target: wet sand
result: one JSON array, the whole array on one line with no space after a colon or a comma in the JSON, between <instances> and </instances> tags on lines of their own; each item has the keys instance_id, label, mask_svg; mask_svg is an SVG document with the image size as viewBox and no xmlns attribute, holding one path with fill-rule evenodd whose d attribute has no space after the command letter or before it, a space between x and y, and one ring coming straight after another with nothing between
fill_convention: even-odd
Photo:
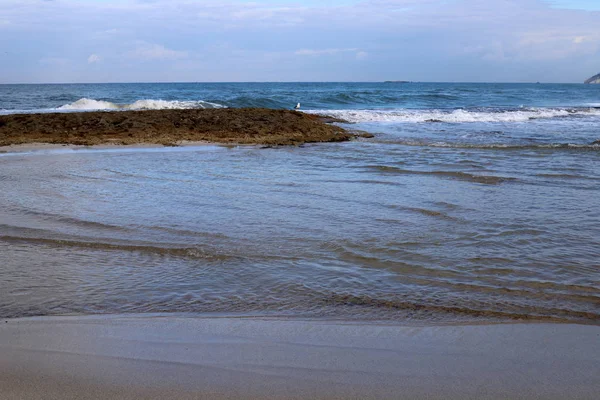
<instances>
[{"instance_id":1,"label":"wet sand","mask_svg":"<svg viewBox=\"0 0 600 400\"><path fill-rule=\"evenodd\" d=\"M357 136L329 123L336 121L329 118L286 110L256 109L192 109L190 110L160 110L104 112L62 113L6 115L0 117L0 146L5 146L41 143L59 145L81 145L85 146L113 144L122 145L142 144L175 145L188 142L201 142L270 145L293 145L317 142L337 142L349 140Z\"/></svg>"},{"instance_id":2,"label":"wet sand","mask_svg":"<svg viewBox=\"0 0 600 400\"><path fill-rule=\"evenodd\" d=\"M155 316L125 316L53 317L4 320L0 327L0 399L188 398L207 399L464 399L594 399L600 391L600 328L592 326L557 324L515 324L459 326L391 326L337 321L236 318L197 318L159 315Z\"/></svg>"}]
</instances>

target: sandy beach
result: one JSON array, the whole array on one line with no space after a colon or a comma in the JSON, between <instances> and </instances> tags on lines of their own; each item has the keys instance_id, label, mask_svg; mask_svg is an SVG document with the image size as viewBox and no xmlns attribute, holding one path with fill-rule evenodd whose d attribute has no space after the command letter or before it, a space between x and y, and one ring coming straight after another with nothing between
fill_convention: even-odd
<instances>
[{"instance_id":1,"label":"sandy beach","mask_svg":"<svg viewBox=\"0 0 600 400\"><path fill-rule=\"evenodd\" d=\"M595 399L600 389L600 329L596 326L564 324L517 324L454 326L402 326L318 320L297 320L223 317L135 316L51 317L3 320L0 329L0 399L185 398L218 399L564 399Z\"/></svg>"},{"instance_id":2,"label":"sandy beach","mask_svg":"<svg viewBox=\"0 0 600 400\"><path fill-rule=\"evenodd\" d=\"M0 400L255 400L600 400L600 0L375 1L3 0L0 11Z\"/></svg>"}]
</instances>

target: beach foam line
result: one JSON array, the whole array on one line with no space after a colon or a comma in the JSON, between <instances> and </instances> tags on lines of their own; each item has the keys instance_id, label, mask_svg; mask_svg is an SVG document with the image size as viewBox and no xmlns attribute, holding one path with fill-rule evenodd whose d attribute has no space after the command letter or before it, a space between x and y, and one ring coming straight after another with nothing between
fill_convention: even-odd
<instances>
[{"instance_id":1,"label":"beach foam line","mask_svg":"<svg viewBox=\"0 0 600 400\"><path fill-rule=\"evenodd\" d=\"M316 399L501 399L595 399L600 390L600 352L600 327L560 324L522 324L455 326L403 326L320 320L292 320L225 317L190 317L160 314L151 315L26 318L0 321L0 398L71 398L90 399L105 398Z\"/></svg>"},{"instance_id":2,"label":"beach foam line","mask_svg":"<svg viewBox=\"0 0 600 400\"><path fill-rule=\"evenodd\" d=\"M444 148L469 149L518 151L523 150L562 150L585 151L590 151L595 152L600 151L600 144L557 143L537 144L522 144L500 143L478 144L455 142L435 142L420 140L411 140L399 139L392 142L407 146L423 147Z\"/></svg>"},{"instance_id":3,"label":"beach foam line","mask_svg":"<svg viewBox=\"0 0 600 400\"><path fill-rule=\"evenodd\" d=\"M172 109L182 109L225 108L225 106L215 103L200 100L196 101L173 101L148 99L138 100L130 104L124 104L122 105L107 101L86 98L82 98L74 102L66 104L57 108L57 110L85 111L86 110L149 110Z\"/></svg>"},{"instance_id":4,"label":"beach foam line","mask_svg":"<svg viewBox=\"0 0 600 400\"><path fill-rule=\"evenodd\" d=\"M569 109L565 108L531 108L533 109L513 110L467 110L463 109L449 110L439 110L435 109L425 110L331 110L306 111L338 118L353 123L475 123L480 122L503 123L526 122L541 119L548 119L578 116L600 116L600 110L592 108Z\"/></svg>"}]
</instances>

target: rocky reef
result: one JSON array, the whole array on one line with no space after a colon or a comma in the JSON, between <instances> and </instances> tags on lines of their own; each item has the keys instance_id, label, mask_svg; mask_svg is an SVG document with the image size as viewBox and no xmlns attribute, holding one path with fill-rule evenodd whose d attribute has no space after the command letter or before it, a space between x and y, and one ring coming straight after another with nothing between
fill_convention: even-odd
<instances>
[{"instance_id":1,"label":"rocky reef","mask_svg":"<svg viewBox=\"0 0 600 400\"><path fill-rule=\"evenodd\" d=\"M225 143L272 145L294 145L313 142L335 142L346 141L361 135L357 133L352 133L326 122L334 122L320 116L285 110L259 109L211 109L195 110L165 110L98 112L6 115L0 117L0 145L39 143L83 145L116 144L122 145L139 144L152 144L177 145L183 142L202 141Z\"/></svg>"}]
</instances>

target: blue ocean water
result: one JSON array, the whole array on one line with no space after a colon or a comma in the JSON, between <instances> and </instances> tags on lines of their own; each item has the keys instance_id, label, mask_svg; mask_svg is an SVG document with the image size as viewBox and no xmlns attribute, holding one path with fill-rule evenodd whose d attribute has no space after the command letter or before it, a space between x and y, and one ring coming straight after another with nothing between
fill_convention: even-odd
<instances>
[{"instance_id":1,"label":"blue ocean water","mask_svg":"<svg viewBox=\"0 0 600 400\"><path fill-rule=\"evenodd\" d=\"M204 101L218 106L242 107L292 108L299 101L306 110L363 109L392 110L401 109L438 109L442 110L463 109L508 111L525 107L556 108L577 108L600 107L600 88L595 85L571 84L446 83L202 83L114 83L110 84L62 84L0 85L0 110L11 111L54 110L74 103L82 99L110 102L122 106L129 105L141 100L159 100L179 102L191 102L186 105L194 108L194 101L200 107ZM105 108L100 105L81 102L72 109L84 109Z\"/></svg>"},{"instance_id":2,"label":"blue ocean water","mask_svg":"<svg viewBox=\"0 0 600 400\"><path fill-rule=\"evenodd\" d=\"M596 129L600 113L600 87L596 85L570 84L486 84L452 83L137 83L127 84L0 85L0 114L24 112L68 112L92 110L241 107L292 108L299 102L303 111L323 113L344 119L354 124L354 128L386 134L381 139L413 145L444 145L448 144L513 146L562 145L585 145L597 139Z\"/></svg>"},{"instance_id":3,"label":"blue ocean water","mask_svg":"<svg viewBox=\"0 0 600 400\"><path fill-rule=\"evenodd\" d=\"M348 121L340 126L372 132L375 138L342 143L273 148L217 146L162 148L67 149L0 153L0 318L33 315L146 312L228 313L413 321L495 321L536 320L600 324L600 144L600 85L407 83L249 83L226 84L178 83L166 84L0 85L1 113L174 108L239 107L291 108L300 102L304 112L333 115Z\"/></svg>"}]
</instances>

